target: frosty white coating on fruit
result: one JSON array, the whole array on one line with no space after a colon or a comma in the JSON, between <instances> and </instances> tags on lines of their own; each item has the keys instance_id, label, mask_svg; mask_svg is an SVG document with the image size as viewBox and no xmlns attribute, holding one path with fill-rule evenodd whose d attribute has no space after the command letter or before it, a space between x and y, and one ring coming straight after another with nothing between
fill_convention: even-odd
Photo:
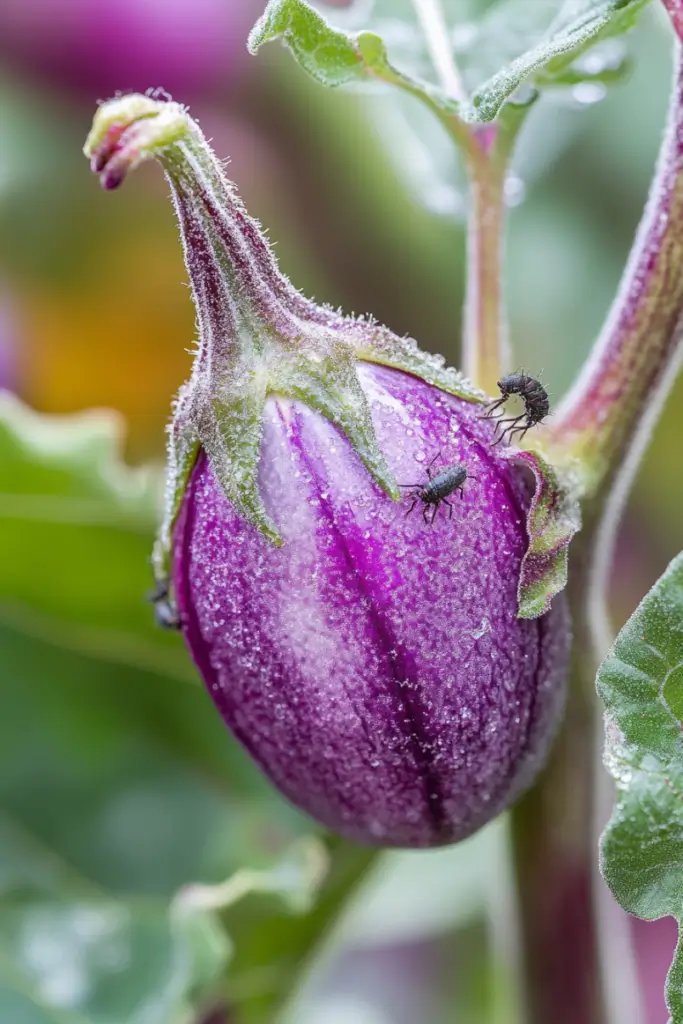
<instances>
[{"instance_id":1,"label":"frosty white coating on fruit","mask_svg":"<svg viewBox=\"0 0 683 1024\"><path fill-rule=\"evenodd\" d=\"M562 707L569 638L565 601L556 598L548 614L528 622L516 617L517 581L528 542L525 517L528 494L509 459L490 445L490 425L477 419L475 407L396 370L367 365L359 370L378 439L397 480L414 479L416 461L426 465L437 437L448 465L466 464L478 478L467 482L467 500L454 502L453 519L439 515L431 528L396 504L376 486L346 439L310 407L272 395L266 406L258 483L265 505L284 541L277 548L237 514L221 489L207 457L194 469L174 534L174 582L186 640L219 712L265 772L292 801L329 827L359 842L414 847L445 844L465 837L507 806L531 781L542 764Z\"/></svg>"}]
</instances>

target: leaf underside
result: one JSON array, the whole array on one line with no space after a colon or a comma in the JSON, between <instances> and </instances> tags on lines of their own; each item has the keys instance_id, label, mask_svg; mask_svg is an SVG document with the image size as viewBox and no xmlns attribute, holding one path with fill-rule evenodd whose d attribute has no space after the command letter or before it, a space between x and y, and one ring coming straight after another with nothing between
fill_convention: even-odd
<instances>
[{"instance_id":1,"label":"leaf underside","mask_svg":"<svg viewBox=\"0 0 683 1024\"><path fill-rule=\"evenodd\" d=\"M332 87L380 80L394 84L420 97L445 115L456 112L464 122L490 122L524 82L538 89L587 81L614 81L626 57L622 50L613 41L632 27L648 0L534 0L502 0L475 17L465 17L460 0L437 2L448 43L446 48L461 77L465 96L457 95L434 58L428 39L428 30L412 0L380 0L370 5L359 0L349 8L333 8L321 3L312 4L302 0L272 0L250 34L249 48L253 53L264 43L281 37L303 69L322 84ZM585 55L596 47L590 61Z\"/></svg>"},{"instance_id":2,"label":"leaf underside","mask_svg":"<svg viewBox=\"0 0 683 1024\"><path fill-rule=\"evenodd\" d=\"M540 92L584 88L592 82L594 99L602 97L607 87L624 79L632 66L624 36L649 0L500 0L493 4L455 0L435 0L441 12L462 87L457 97L445 87L430 52L415 0L356 0L349 8L294 0L278 0L270 4L250 35L249 48L253 52L266 41L281 38L303 70L320 83L330 87L355 87L373 93L358 109L371 123L372 133L386 153L399 180L419 204L437 216L462 220L466 209L466 174L453 139L465 150L472 145L468 125L501 119L513 105L522 108L526 119ZM547 162L531 146L524 153L524 178L528 183L543 173ZM565 145L571 136L568 132L556 145ZM381 82L397 88L380 88Z\"/></svg>"}]
</instances>

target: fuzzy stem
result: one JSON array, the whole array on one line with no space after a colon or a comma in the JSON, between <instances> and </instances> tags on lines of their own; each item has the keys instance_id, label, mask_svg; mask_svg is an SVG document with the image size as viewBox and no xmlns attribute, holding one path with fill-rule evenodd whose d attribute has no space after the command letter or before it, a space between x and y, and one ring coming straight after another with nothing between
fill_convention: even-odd
<instances>
[{"instance_id":1,"label":"fuzzy stem","mask_svg":"<svg viewBox=\"0 0 683 1024\"><path fill-rule=\"evenodd\" d=\"M596 554L603 539L601 514L597 502L586 510L587 525L573 546L569 593L575 636L568 706L563 726L548 767L533 790L513 809L513 837L521 913L527 996L527 1024L576 1024L642 1024L643 1018L627 916L616 906L599 875L597 864L597 838L604 825L606 803L611 802L610 781L601 766L599 725L594 686L596 671L610 641L602 631L606 620L604 605L598 617L594 569Z\"/></svg>"},{"instance_id":2,"label":"fuzzy stem","mask_svg":"<svg viewBox=\"0 0 683 1024\"><path fill-rule=\"evenodd\" d=\"M592 358L555 418L551 434L560 448L580 459L589 496L585 509L586 527L572 554L570 595L576 636L572 686L566 721L547 773L513 813L516 858L526 953L530 1024L545 1022L595 1024L637 1024L642 1019L626 917L606 903L595 871L597 834L604 823L600 818L606 780L599 766L595 720L594 677L611 638L605 596L617 527L636 469L681 361L678 324L683 306L683 59L677 46L675 82L667 128L649 201L617 296Z\"/></svg>"},{"instance_id":3,"label":"fuzzy stem","mask_svg":"<svg viewBox=\"0 0 683 1024\"><path fill-rule=\"evenodd\" d=\"M507 159L502 157L494 145L490 151L477 143L466 156L470 183L470 196L467 241L467 271L463 334L462 359L464 373L488 394L497 394L497 382L509 364L509 351L506 322L503 309L502 264L505 215L504 188Z\"/></svg>"},{"instance_id":4,"label":"fuzzy stem","mask_svg":"<svg viewBox=\"0 0 683 1024\"><path fill-rule=\"evenodd\" d=\"M661 396L661 380L668 377L667 368L678 359L679 337L676 327L683 305L683 56L677 43L675 78L667 127L647 206L617 296L589 361L555 415L548 434L561 451L579 459L588 494L594 493L599 483L604 487L629 450L635 433L657 394Z\"/></svg>"},{"instance_id":5,"label":"fuzzy stem","mask_svg":"<svg viewBox=\"0 0 683 1024\"><path fill-rule=\"evenodd\" d=\"M642 1018L625 915L606 905L595 870L597 834L605 789L596 743L594 677L611 638L605 596L617 527L636 469L681 361L679 321L683 307L683 58L677 45L675 79L668 123L650 196L617 297L591 359L554 419L550 434L560 450L579 458L588 496L585 509L586 527L572 554L570 594L576 635L572 688L565 724L547 773L512 814L530 997L529 1022L539 1024L551 1019L558 1024L637 1024Z\"/></svg>"},{"instance_id":6,"label":"fuzzy stem","mask_svg":"<svg viewBox=\"0 0 683 1024\"><path fill-rule=\"evenodd\" d=\"M556 416L549 433L561 451L579 459L587 495L586 530L573 554L570 591L576 634L574 677L566 721L549 770L513 814L531 1000L530 1021L636 1024L642 1019L626 917L606 902L595 876L595 851L606 787L597 752L593 689L595 673L611 639L605 597L616 531L637 467L681 362L679 321L683 307L683 56L676 45L676 72L668 122L648 203L619 290L593 354Z\"/></svg>"},{"instance_id":7,"label":"fuzzy stem","mask_svg":"<svg viewBox=\"0 0 683 1024\"><path fill-rule=\"evenodd\" d=\"M597 925L592 897L596 844L592 826L596 759L591 753L594 731L593 667L586 659L585 587L578 582L586 577L574 559L571 598L576 634L569 701L563 726L547 769L537 784L512 811L513 839L520 908L527 996L527 1024L607 1024L608 1019L602 993L598 965ZM589 550L582 544L582 554Z\"/></svg>"}]
</instances>

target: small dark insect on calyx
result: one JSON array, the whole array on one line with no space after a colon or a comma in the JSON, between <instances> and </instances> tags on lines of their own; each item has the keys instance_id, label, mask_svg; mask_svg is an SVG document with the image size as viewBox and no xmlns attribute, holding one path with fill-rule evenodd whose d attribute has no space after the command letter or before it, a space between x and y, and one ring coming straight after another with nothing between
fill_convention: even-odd
<instances>
[{"instance_id":1,"label":"small dark insect on calyx","mask_svg":"<svg viewBox=\"0 0 683 1024\"><path fill-rule=\"evenodd\" d=\"M464 498L464 482L473 475L468 472L467 467L460 462L447 467L434 474L431 469L441 453L439 452L426 468L428 484L412 483L398 485L402 487L415 488L408 496L412 503L404 515L409 515L414 509L420 500L423 504L423 520L430 525L434 523L439 506L444 503L449 508L449 518L452 518L453 508L452 504L446 499L455 492L459 491L461 498ZM429 506L433 507L431 519L427 518Z\"/></svg>"},{"instance_id":2,"label":"small dark insect on calyx","mask_svg":"<svg viewBox=\"0 0 683 1024\"><path fill-rule=\"evenodd\" d=\"M180 616L175 605L170 596L168 581L162 580L157 582L155 589L149 596L148 600L154 605L154 613L157 626L165 629L174 630L179 630L181 626Z\"/></svg>"},{"instance_id":3,"label":"small dark insect on calyx","mask_svg":"<svg viewBox=\"0 0 683 1024\"><path fill-rule=\"evenodd\" d=\"M519 434L520 441L530 428L542 422L549 413L550 409L549 397L544 387L537 379L522 373L514 373L501 378L497 383L502 396L490 404L482 418L491 418L498 409L503 406L512 395L519 395L524 404L524 411L517 416L505 418L496 418L496 430L506 424L492 444L495 445L503 441L506 436L510 442L514 434Z\"/></svg>"}]
</instances>

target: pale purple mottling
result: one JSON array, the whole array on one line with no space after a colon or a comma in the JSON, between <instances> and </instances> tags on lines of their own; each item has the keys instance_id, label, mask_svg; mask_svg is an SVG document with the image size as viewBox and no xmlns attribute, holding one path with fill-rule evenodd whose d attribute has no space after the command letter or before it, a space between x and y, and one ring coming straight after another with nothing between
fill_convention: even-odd
<instances>
[{"instance_id":1,"label":"pale purple mottling","mask_svg":"<svg viewBox=\"0 0 683 1024\"><path fill-rule=\"evenodd\" d=\"M17 333L12 310L6 297L0 290L0 390L5 389L9 390L15 388L19 382L19 374L18 369L20 361L18 357L19 347Z\"/></svg>"},{"instance_id":2,"label":"pale purple mottling","mask_svg":"<svg viewBox=\"0 0 683 1024\"><path fill-rule=\"evenodd\" d=\"M284 794L324 824L359 842L420 847L451 842L466 836L494 816L530 782L543 760L562 706L569 641L566 604L561 594L547 615L529 622L516 619L517 582L527 543L525 516L530 494L514 468L490 446L492 424L477 419L478 407L436 390L417 379L381 366L359 365L380 445L399 482L425 482L425 466L438 454L434 468L463 461L476 479L467 479L464 499L455 498L452 520L442 506L432 527L425 525L419 508L406 518L407 501L397 505L378 489L343 435L317 412L273 395L266 405L259 482L264 501L285 542L279 549L234 513L202 454L193 474L175 531L174 582L187 642L215 703L228 725Z\"/></svg>"}]
</instances>

